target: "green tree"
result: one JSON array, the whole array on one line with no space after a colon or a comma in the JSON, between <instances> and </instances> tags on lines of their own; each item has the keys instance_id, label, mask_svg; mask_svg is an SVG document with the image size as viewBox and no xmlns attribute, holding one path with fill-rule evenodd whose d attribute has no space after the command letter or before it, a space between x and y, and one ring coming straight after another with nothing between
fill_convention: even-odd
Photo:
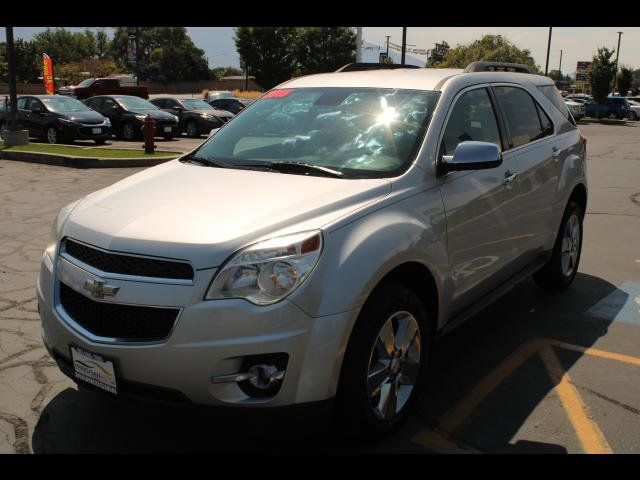
<instances>
[{"instance_id":1,"label":"green tree","mask_svg":"<svg viewBox=\"0 0 640 480\"><path fill-rule=\"evenodd\" d=\"M633 78L631 87L634 92L634 94L638 94L640 91L640 69L637 69L633 71Z\"/></svg>"},{"instance_id":2,"label":"green tree","mask_svg":"<svg viewBox=\"0 0 640 480\"><path fill-rule=\"evenodd\" d=\"M58 28L54 29L48 28L46 30L35 35L32 42L34 45L38 54L46 53L51 57L55 68L57 64L61 64L69 62L76 62L86 58L95 56L97 52L96 37L88 28L83 32L71 32L63 28Z\"/></svg>"},{"instance_id":3,"label":"green tree","mask_svg":"<svg viewBox=\"0 0 640 480\"><path fill-rule=\"evenodd\" d=\"M612 82L615 76L616 70L615 62L610 59L616 50L610 50L606 47L598 48L597 53L594 57L590 69L590 79L592 95L596 103L605 103L611 87Z\"/></svg>"},{"instance_id":4,"label":"green tree","mask_svg":"<svg viewBox=\"0 0 640 480\"><path fill-rule=\"evenodd\" d=\"M7 83L8 81L8 64L6 54L6 42L0 42L0 82Z\"/></svg>"},{"instance_id":5,"label":"green tree","mask_svg":"<svg viewBox=\"0 0 640 480\"><path fill-rule=\"evenodd\" d=\"M539 73L539 69L531 55L530 49L521 49L500 35L486 35L481 38L467 45L459 45L447 52L443 61L437 66L447 68L464 68L471 63L475 61L491 61L526 64L534 70Z\"/></svg>"},{"instance_id":6,"label":"green tree","mask_svg":"<svg viewBox=\"0 0 640 480\"><path fill-rule=\"evenodd\" d=\"M295 55L297 62L297 75L304 75L317 73L332 72L349 63L355 62L356 56L356 36L352 28L346 27L302 27L297 29L295 41Z\"/></svg>"},{"instance_id":7,"label":"green tree","mask_svg":"<svg viewBox=\"0 0 640 480\"><path fill-rule=\"evenodd\" d=\"M138 27L138 38L139 76L141 80L148 80L166 83L184 80L193 80L208 79L212 77L204 51L196 46L188 35L185 27ZM131 64L128 59L127 52L129 40L129 35L135 31L126 27L117 27L111 45L111 51L114 59L121 68L135 71L135 63Z\"/></svg>"},{"instance_id":8,"label":"green tree","mask_svg":"<svg viewBox=\"0 0 640 480\"><path fill-rule=\"evenodd\" d=\"M616 77L616 83L617 91L621 96L626 96L631 87L633 80L633 73L631 69L626 66L621 66L620 70Z\"/></svg>"},{"instance_id":9,"label":"green tree","mask_svg":"<svg viewBox=\"0 0 640 480\"><path fill-rule=\"evenodd\" d=\"M99 59L107 59L110 55L110 41L107 33L104 28L97 30L96 37L96 54Z\"/></svg>"},{"instance_id":10,"label":"green tree","mask_svg":"<svg viewBox=\"0 0 640 480\"><path fill-rule=\"evenodd\" d=\"M296 51L296 37L298 30L294 27L237 27L234 38L241 64L246 66L250 75L255 76L256 82L264 88L270 88L289 79L294 75L297 66Z\"/></svg>"},{"instance_id":11,"label":"green tree","mask_svg":"<svg viewBox=\"0 0 640 480\"><path fill-rule=\"evenodd\" d=\"M435 48L430 51L430 54L426 63L426 68L432 68L439 67L446 57L450 50L450 46L445 40L440 43L436 43Z\"/></svg>"}]
</instances>

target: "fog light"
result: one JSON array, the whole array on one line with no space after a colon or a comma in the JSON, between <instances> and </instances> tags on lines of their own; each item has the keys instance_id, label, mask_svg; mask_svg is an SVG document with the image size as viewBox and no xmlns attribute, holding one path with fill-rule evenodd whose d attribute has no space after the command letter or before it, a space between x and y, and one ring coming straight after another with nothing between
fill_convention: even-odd
<instances>
[{"instance_id":1,"label":"fog light","mask_svg":"<svg viewBox=\"0 0 640 480\"><path fill-rule=\"evenodd\" d=\"M251 366L248 372L251 376L249 379L250 384L256 388L264 390L271 389L278 382L282 381L285 372L272 365L262 364Z\"/></svg>"}]
</instances>

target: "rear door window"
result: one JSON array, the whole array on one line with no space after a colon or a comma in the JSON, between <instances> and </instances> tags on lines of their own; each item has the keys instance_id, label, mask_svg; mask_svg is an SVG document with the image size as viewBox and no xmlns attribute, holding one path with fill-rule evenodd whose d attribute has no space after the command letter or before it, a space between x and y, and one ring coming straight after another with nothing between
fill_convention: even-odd
<instances>
[{"instance_id":1,"label":"rear door window","mask_svg":"<svg viewBox=\"0 0 640 480\"><path fill-rule=\"evenodd\" d=\"M495 94L502 109L507 123L511 139L511 148L515 148L544 137L551 133L544 130L538 112L538 106L529 93L522 89L515 87L502 86L494 88Z\"/></svg>"}]
</instances>

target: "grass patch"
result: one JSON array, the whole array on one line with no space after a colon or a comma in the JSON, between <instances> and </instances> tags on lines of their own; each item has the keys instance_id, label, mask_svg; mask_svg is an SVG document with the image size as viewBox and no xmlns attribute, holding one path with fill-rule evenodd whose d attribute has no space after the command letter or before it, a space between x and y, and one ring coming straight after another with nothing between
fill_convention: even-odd
<instances>
[{"instance_id":1,"label":"grass patch","mask_svg":"<svg viewBox=\"0 0 640 480\"><path fill-rule=\"evenodd\" d=\"M120 158L124 159L141 157L150 158L173 156L177 157L182 154L180 152L164 151L157 150L152 154L145 154L143 149L138 150L128 149L117 149L92 147L86 148L73 147L61 145L56 145L33 143L26 145L7 147L4 146L4 142L0 141L0 149L8 151L43 153L55 154L79 157L104 158Z\"/></svg>"}]
</instances>

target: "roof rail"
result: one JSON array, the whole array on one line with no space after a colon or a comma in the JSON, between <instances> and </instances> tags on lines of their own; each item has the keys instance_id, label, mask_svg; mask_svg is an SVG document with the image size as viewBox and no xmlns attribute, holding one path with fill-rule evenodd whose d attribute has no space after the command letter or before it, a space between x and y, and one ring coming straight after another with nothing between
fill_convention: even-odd
<instances>
[{"instance_id":1,"label":"roof rail","mask_svg":"<svg viewBox=\"0 0 640 480\"><path fill-rule=\"evenodd\" d=\"M373 63L350 63L336 70L336 72L361 71L366 70L391 69L408 68L420 68L419 66L413 65L403 64Z\"/></svg>"},{"instance_id":2,"label":"roof rail","mask_svg":"<svg viewBox=\"0 0 640 480\"><path fill-rule=\"evenodd\" d=\"M475 61L467 66L464 71L465 73L476 72L496 71L515 72L532 74L536 73L530 67L524 64L499 62L485 61Z\"/></svg>"}]
</instances>

